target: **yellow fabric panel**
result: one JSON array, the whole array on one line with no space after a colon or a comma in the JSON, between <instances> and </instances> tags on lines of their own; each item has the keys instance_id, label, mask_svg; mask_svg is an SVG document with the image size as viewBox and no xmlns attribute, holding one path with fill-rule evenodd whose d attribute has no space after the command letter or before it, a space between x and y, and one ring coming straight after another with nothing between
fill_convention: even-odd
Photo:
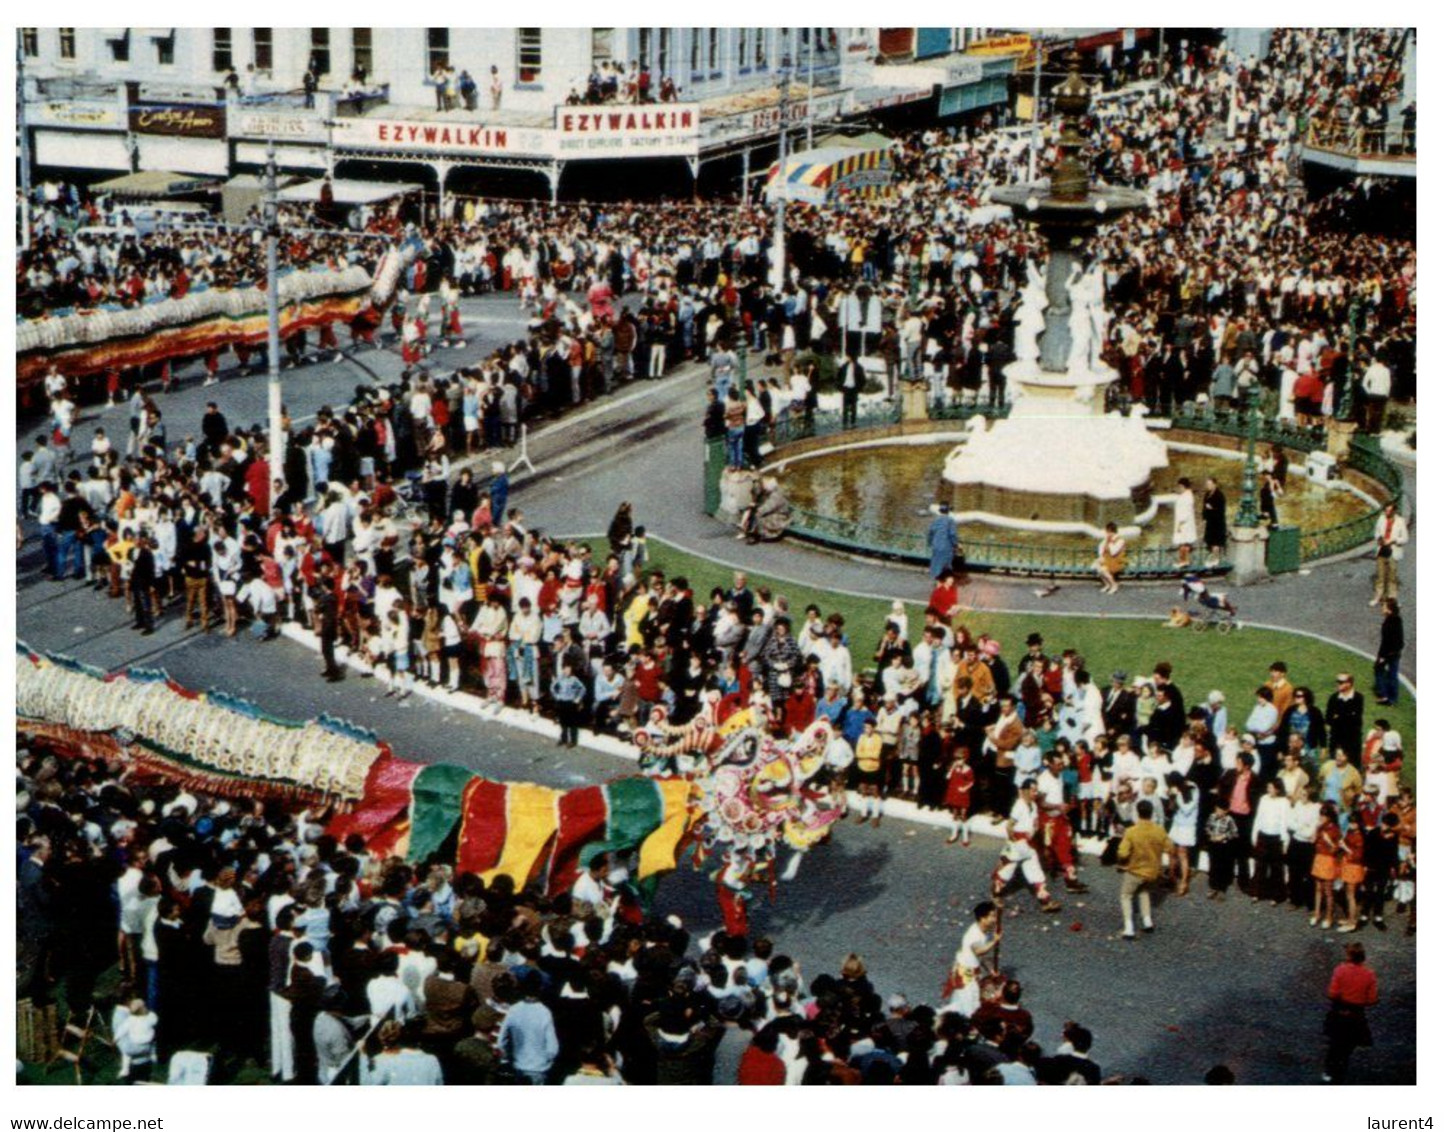
<instances>
[{"instance_id":1,"label":"yellow fabric panel","mask_svg":"<svg viewBox=\"0 0 1444 1132\"><path fill-rule=\"evenodd\" d=\"M504 874L511 876L519 889L529 880L538 860L558 828L557 805L558 791L530 783L509 785L507 801L507 835L501 858L496 866L482 874L482 879L488 883L497 875Z\"/></svg>"},{"instance_id":2,"label":"yellow fabric panel","mask_svg":"<svg viewBox=\"0 0 1444 1132\"><path fill-rule=\"evenodd\" d=\"M663 819L661 825L645 839L640 849L639 880L658 873L675 869L678 846L691 823L693 812L690 804L692 789L691 783L684 779L659 780L663 806Z\"/></svg>"}]
</instances>

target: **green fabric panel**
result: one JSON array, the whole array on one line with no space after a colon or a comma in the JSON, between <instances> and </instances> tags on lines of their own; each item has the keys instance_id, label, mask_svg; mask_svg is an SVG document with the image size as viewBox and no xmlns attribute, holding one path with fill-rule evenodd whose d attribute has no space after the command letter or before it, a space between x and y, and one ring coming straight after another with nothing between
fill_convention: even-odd
<instances>
[{"instance_id":1,"label":"green fabric panel","mask_svg":"<svg viewBox=\"0 0 1444 1132\"><path fill-rule=\"evenodd\" d=\"M461 817L463 793L467 784L476 776L465 768L443 764L425 766L413 781L410 814L410 838L407 858L412 864L423 861L438 849L455 828Z\"/></svg>"},{"instance_id":2,"label":"green fabric panel","mask_svg":"<svg viewBox=\"0 0 1444 1132\"><path fill-rule=\"evenodd\" d=\"M607 819L605 840L588 843L583 849L579 859L584 868L598 852L620 852L635 849L661 824L664 812L663 799L658 785L653 779L643 776L634 776L609 782L604 788L607 799Z\"/></svg>"}]
</instances>

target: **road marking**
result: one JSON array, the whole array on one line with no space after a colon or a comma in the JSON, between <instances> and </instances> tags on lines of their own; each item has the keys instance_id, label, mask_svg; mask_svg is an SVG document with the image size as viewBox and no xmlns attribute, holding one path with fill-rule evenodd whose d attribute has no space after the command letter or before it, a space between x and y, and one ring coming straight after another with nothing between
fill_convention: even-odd
<instances>
[{"instance_id":1,"label":"road marking","mask_svg":"<svg viewBox=\"0 0 1444 1132\"><path fill-rule=\"evenodd\" d=\"M682 382L685 378L697 375L686 371L695 366L697 374L705 369L705 364L698 362L682 367L672 377L658 381L647 381L647 387L640 389L616 399L601 400L591 408L575 415L569 415L534 435L529 436L529 440L536 441L573 425L581 424L632 403L649 398Z\"/></svg>"},{"instance_id":2,"label":"road marking","mask_svg":"<svg viewBox=\"0 0 1444 1132\"><path fill-rule=\"evenodd\" d=\"M605 397L591 407L579 413L567 415L536 433L528 433L528 444L532 445L570 427L582 424L617 409L674 388L688 378L706 370L706 363L692 362L685 364L669 377L654 381L646 381L646 386L617 398ZM475 454L452 462L453 473L469 468L477 468L497 457L492 451ZM516 450L517 445L513 444L504 450L509 454Z\"/></svg>"}]
</instances>

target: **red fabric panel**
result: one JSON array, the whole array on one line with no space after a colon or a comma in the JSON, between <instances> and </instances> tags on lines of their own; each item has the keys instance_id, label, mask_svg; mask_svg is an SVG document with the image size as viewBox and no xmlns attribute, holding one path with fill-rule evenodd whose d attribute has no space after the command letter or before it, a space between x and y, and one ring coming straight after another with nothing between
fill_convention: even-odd
<instances>
[{"instance_id":1,"label":"red fabric panel","mask_svg":"<svg viewBox=\"0 0 1444 1132\"><path fill-rule=\"evenodd\" d=\"M374 836L406 812L410 804L412 783L421 768L421 764L399 759L384 750L369 769L362 799L352 812L338 814L328 825L327 832L341 841L353 833L360 834L369 844Z\"/></svg>"},{"instance_id":2,"label":"red fabric panel","mask_svg":"<svg viewBox=\"0 0 1444 1132\"><path fill-rule=\"evenodd\" d=\"M558 801L559 825L549 869L548 893L553 895L569 889L580 871L578 858L581 848L589 842L603 837L606 829L607 803L605 790L600 785L567 791Z\"/></svg>"},{"instance_id":3,"label":"red fabric panel","mask_svg":"<svg viewBox=\"0 0 1444 1132\"><path fill-rule=\"evenodd\" d=\"M507 785L478 778L471 781L463 793L461 825L458 842L457 867L460 871L481 873L497 864L501 856L507 833Z\"/></svg>"}]
</instances>

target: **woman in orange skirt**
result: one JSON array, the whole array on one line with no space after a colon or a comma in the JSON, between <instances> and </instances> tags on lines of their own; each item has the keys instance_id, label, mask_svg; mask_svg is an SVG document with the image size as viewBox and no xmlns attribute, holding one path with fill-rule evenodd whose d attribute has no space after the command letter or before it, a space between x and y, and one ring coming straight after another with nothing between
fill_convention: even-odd
<instances>
[{"instance_id":1,"label":"woman in orange skirt","mask_svg":"<svg viewBox=\"0 0 1444 1132\"><path fill-rule=\"evenodd\" d=\"M1349 828L1343 839L1343 851L1340 861L1340 879L1344 885L1347 904L1348 919L1338 928L1340 932L1356 932L1358 924L1357 888L1364 881L1366 873L1364 862L1365 840L1361 826L1356 816L1351 820Z\"/></svg>"},{"instance_id":2,"label":"woman in orange skirt","mask_svg":"<svg viewBox=\"0 0 1444 1132\"><path fill-rule=\"evenodd\" d=\"M1314 842L1315 853L1311 873L1315 881L1315 896L1314 913L1309 922L1310 926L1321 926L1327 931L1333 927L1334 905L1333 886L1339 875L1339 854L1342 848L1342 836L1337 820L1337 809L1333 803L1327 802L1320 807L1320 818Z\"/></svg>"}]
</instances>

